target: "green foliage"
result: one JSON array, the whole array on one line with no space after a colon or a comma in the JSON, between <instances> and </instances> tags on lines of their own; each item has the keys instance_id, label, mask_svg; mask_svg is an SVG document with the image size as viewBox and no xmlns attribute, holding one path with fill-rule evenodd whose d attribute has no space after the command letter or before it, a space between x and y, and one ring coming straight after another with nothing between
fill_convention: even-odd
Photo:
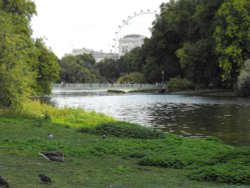
<instances>
[{"instance_id":1,"label":"green foliage","mask_svg":"<svg viewBox=\"0 0 250 188\"><path fill-rule=\"evenodd\" d=\"M215 158L211 162L214 166L203 167L195 170L190 174L190 178L198 180L213 181L229 183L233 183L250 184L250 162L249 158L250 154L250 148L244 147L240 147L242 148L235 148L234 150L224 153L221 155Z\"/></svg>"},{"instance_id":2,"label":"green foliage","mask_svg":"<svg viewBox=\"0 0 250 188\"><path fill-rule=\"evenodd\" d=\"M244 66L240 72L239 77L238 75L237 85L236 87L237 93L240 97L241 96L245 97L250 96L250 59L244 62Z\"/></svg>"},{"instance_id":3,"label":"green foliage","mask_svg":"<svg viewBox=\"0 0 250 188\"><path fill-rule=\"evenodd\" d=\"M132 49L129 53L127 53L123 56L117 61L118 65L119 65L120 75L125 73L136 72L142 72L143 68L143 65L145 61L144 52L142 48L137 47L137 48Z\"/></svg>"},{"instance_id":4,"label":"green foliage","mask_svg":"<svg viewBox=\"0 0 250 188\"><path fill-rule=\"evenodd\" d=\"M95 61L92 55L84 54L85 55L70 56L66 56L62 58L59 62L61 69L61 71L60 80L65 82L68 83L94 83L98 82L96 72L94 69Z\"/></svg>"},{"instance_id":5,"label":"green foliage","mask_svg":"<svg viewBox=\"0 0 250 188\"><path fill-rule=\"evenodd\" d=\"M146 51L146 63L144 66L144 71L145 77L149 79L151 83L161 82L161 71L165 71L165 81L172 77L175 77L181 74L181 68L175 53L182 45L185 41L185 39L189 40L188 35L191 32L189 31L192 27L191 18L195 11L197 1L179 0L181 1L172 1L165 3L161 5L161 12L153 24L152 33L152 37L148 40L144 46L144 48ZM192 37L191 35L190 41Z\"/></svg>"},{"instance_id":6,"label":"green foliage","mask_svg":"<svg viewBox=\"0 0 250 188\"><path fill-rule=\"evenodd\" d=\"M220 85L220 70L218 66L218 61L215 53L214 44L214 40L212 35L215 27L215 15L218 9L223 1L222 0L218 1L200 1L195 5L196 7L194 12L189 17L189 21L188 27L184 29L187 34L183 42L182 47L177 50L176 54L179 59L180 64L182 69L182 76L192 81L197 84L201 84L206 86L207 88L209 84L217 85L216 86Z\"/></svg>"},{"instance_id":7,"label":"green foliage","mask_svg":"<svg viewBox=\"0 0 250 188\"><path fill-rule=\"evenodd\" d=\"M208 87L212 85L217 88L222 87L232 87L235 83L244 61L249 58L250 50L250 36L249 32L250 22L250 5L248 0L231 0L227 1L223 0L210 1L206 0L202 1L192 0L179 0L161 4L161 11L153 23L152 30L152 37L144 40L144 45L129 52L118 60L111 61L109 60L104 63L99 65L100 74L109 80L115 80L126 73L135 72L139 72L143 73L149 83L162 82L161 72L164 71L164 80L179 76L190 80L194 83Z\"/></svg>"},{"instance_id":8,"label":"green foliage","mask_svg":"<svg viewBox=\"0 0 250 188\"><path fill-rule=\"evenodd\" d=\"M219 61L219 65L223 71L222 78L231 82L234 83L239 73L239 69L241 69L245 60L249 58L250 50L249 43L250 45L250 37L249 33L250 23L250 2L247 0L230 0L224 2L218 11L216 17L216 26L214 36L216 43L216 51L218 55Z\"/></svg>"},{"instance_id":9,"label":"green foliage","mask_svg":"<svg viewBox=\"0 0 250 188\"><path fill-rule=\"evenodd\" d=\"M49 94L51 82L57 80L58 68L55 55L51 52L50 53L40 39L35 42L31 37L32 31L30 28L30 22L32 15L36 13L35 6L33 2L25 0L13 0L9 1L1 1L0 6L0 76L0 85L1 89L0 100L0 106L15 108L21 108L30 95L40 95Z\"/></svg>"},{"instance_id":10,"label":"green foliage","mask_svg":"<svg viewBox=\"0 0 250 188\"><path fill-rule=\"evenodd\" d=\"M195 169L195 168L207 165L211 163L211 159L226 152L231 151L231 147L224 147L221 143L214 141L202 140L188 139L190 138L182 139L178 139L174 138L172 142L168 143L168 142L165 143L165 147L160 149L155 148L155 150L146 154L146 156L139 160L139 164L144 165L157 166L175 168Z\"/></svg>"},{"instance_id":11,"label":"green foliage","mask_svg":"<svg viewBox=\"0 0 250 188\"><path fill-rule=\"evenodd\" d=\"M183 47L177 50L176 54L179 59L180 64L183 72L183 76L187 79L192 81L197 84L204 84L207 88L209 84L217 85L219 84L220 76L219 78L220 73L218 69L216 64L214 55L210 53L209 53L212 49L213 51L211 44L212 44L210 39L206 39L202 39L195 42L191 43L190 42L184 43Z\"/></svg>"},{"instance_id":12,"label":"green foliage","mask_svg":"<svg viewBox=\"0 0 250 188\"><path fill-rule=\"evenodd\" d=\"M127 74L118 78L117 82L122 83L146 83L146 79L144 75L141 73L137 72L134 72Z\"/></svg>"},{"instance_id":13,"label":"green foliage","mask_svg":"<svg viewBox=\"0 0 250 188\"><path fill-rule=\"evenodd\" d=\"M195 89L195 85L190 81L186 79L182 79L182 78L177 77L175 78L171 78L168 83L168 90L171 91L176 91L191 90Z\"/></svg>"},{"instance_id":14,"label":"green foliage","mask_svg":"<svg viewBox=\"0 0 250 188\"><path fill-rule=\"evenodd\" d=\"M124 122L116 122L114 123L102 124L98 126L93 129L81 129L80 132L89 132L101 135L107 135L119 137L135 138L146 139L151 139L162 138L164 137L164 133L159 131L143 127L137 124L128 123Z\"/></svg>"},{"instance_id":15,"label":"green foliage","mask_svg":"<svg viewBox=\"0 0 250 188\"><path fill-rule=\"evenodd\" d=\"M13 21L11 16L7 12L0 11L0 63L0 85L1 89L0 98L0 105L8 107L19 107L30 94L31 90L30 88L33 82L32 77L33 76L30 69L26 63L27 51L30 50L29 44L26 43L27 38L26 38L21 34L17 31L16 31L19 25L13 25Z\"/></svg>"},{"instance_id":16,"label":"green foliage","mask_svg":"<svg viewBox=\"0 0 250 188\"><path fill-rule=\"evenodd\" d=\"M140 48L137 47L132 50L128 53L127 53L119 59L117 60L109 59L105 59L96 65L96 67L99 71L102 78L103 76L102 81L108 81L113 82L117 80L117 79L125 74L131 73L134 72L142 72L144 61L145 63L144 56L144 51Z\"/></svg>"},{"instance_id":17,"label":"green foliage","mask_svg":"<svg viewBox=\"0 0 250 188\"><path fill-rule=\"evenodd\" d=\"M5 117L1 114L0 119L0 136L1 176L5 177L12 187L33 187L39 188L48 187L58 188L79 187L143 187L147 188L152 187L184 187L191 187L214 188L224 186L224 184L218 184L189 180L186 176L187 172L182 170L160 168L141 166L136 165L136 159L127 159L118 154L120 150L124 153L124 148L133 152L137 151L136 146L144 149L140 149L144 152L145 148L154 148L153 144L147 146L145 142L150 142L150 140L142 140L136 139L132 140L124 138L114 138L100 139L100 136L76 133L74 128L70 129L65 129L42 119L42 127L35 127L37 120L33 118L9 117ZM65 162L61 163L49 161L38 155L37 153L48 149L60 151L64 153L65 157ZM54 182L50 185L45 185L40 182L38 176L41 172L47 174ZM51 132L55 135L55 139L48 139L47 134ZM106 154L108 152L117 154Z\"/></svg>"},{"instance_id":18,"label":"green foliage","mask_svg":"<svg viewBox=\"0 0 250 188\"><path fill-rule=\"evenodd\" d=\"M33 69L35 73L36 77L36 82L34 86L37 94L42 96L51 93L51 87L52 83L58 80L59 76L59 66L57 60L57 58L53 52L47 49L45 45L41 39L37 39L35 42L36 54L35 53L37 60L38 61L33 63Z\"/></svg>"},{"instance_id":19,"label":"green foliage","mask_svg":"<svg viewBox=\"0 0 250 188\"><path fill-rule=\"evenodd\" d=\"M111 59L104 59L104 60L100 62L95 66L99 71L99 73L102 77L102 81L106 81L113 82L119 77L120 73L120 67L118 63L118 61Z\"/></svg>"},{"instance_id":20,"label":"green foliage","mask_svg":"<svg viewBox=\"0 0 250 188\"><path fill-rule=\"evenodd\" d=\"M36 101L30 102L30 101L26 103L25 103L20 111L17 111L17 113L22 115L26 117L35 118L39 118L48 119L53 123L62 125L66 127L68 126L73 127L92 127L101 124L115 121L112 117L106 116L106 115L94 112L87 112L82 109L78 108L68 108L58 109L52 106L44 104L39 103L41 102Z\"/></svg>"},{"instance_id":21,"label":"green foliage","mask_svg":"<svg viewBox=\"0 0 250 188\"><path fill-rule=\"evenodd\" d=\"M35 158L36 162L32 165L39 163L43 163L44 159L37 158L37 153L46 150L60 151L64 153L66 162L63 164L63 168L73 165L76 158L80 161L87 159L94 159L93 164L100 162L99 167L104 165L103 158L108 157L109 161L112 159L124 159L116 167L112 168L117 173L131 173L130 168L125 168L126 164L131 162L132 166L141 169L149 169L151 177L154 169L164 172L156 174L161 177L171 169L167 169L148 167L144 165L165 167L166 168L174 168L185 169L185 174L189 174L189 178L205 181L216 181L221 182L249 184L249 163L250 147L234 147L225 145L215 139L202 139L184 138L169 134L160 139L148 139L130 138L133 131L137 132L136 137L140 136L145 132L138 127L138 125L122 122L104 123L101 125L95 124L94 128L86 129L84 134L75 132L80 128L73 128L77 125L72 124L72 128L68 129L63 128L64 120L55 124L52 122L55 115L45 106L37 106L33 103L29 110L41 113L41 108L50 115L51 119L35 118L35 116L28 115L27 111L21 116L10 111L8 115L1 113L0 120L0 146L1 160L3 155L10 155L11 159L1 165L12 164L15 156L23 163L22 157L29 157L29 161ZM99 132L98 136L86 133L86 131L96 131L99 126ZM74 115L74 123L82 121L82 116ZM55 139L47 139L47 133L54 133ZM127 133L121 138L112 136L115 134L123 135L123 132ZM55 163L45 161L44 167L47 165L51 166ZM99 134L108 134L105 140ZM95 114L91 114L92 119L98 118ZM65 111L64 115L73 113L70 111ZM136 162L144 167L141 167L134 164ZM33 172L35 167L30 166ZM81 127L86 127L84 122ZM57 164L57 172L60 165ZM184 171L178 171L178 175ZM193 181L191 188L196 181ZM6 169L5 173L10 171ZM136 171L136 175L140 171ZM172 174L171 179L174 178Z\"/></svg>"},{"instance_id":22,"label":"green foliage","mask_svg":"<svg viewBox=\"0 0 250 188\"><path fill-rule=\"evenodd\" d=\"M34 2L25 0L2 0L0 4L0 9L10 13L19 17L25 18L29 21L31 19L32 15L36 13L36 10Z\"/></svg>"}]
</instances>

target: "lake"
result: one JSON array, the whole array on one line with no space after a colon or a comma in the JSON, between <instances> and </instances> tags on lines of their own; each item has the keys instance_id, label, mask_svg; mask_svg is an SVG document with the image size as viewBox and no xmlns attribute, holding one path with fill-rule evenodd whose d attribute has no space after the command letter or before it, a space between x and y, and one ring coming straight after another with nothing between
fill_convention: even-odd
<instances>
[{"instance_id":1,"label":"lake","mask_svg":"<svg viewBox=\"0 0 250 188\"><path fill-rule=\"evenodd\" d=\"M93 90L88 91L80 90L53 90L51 97L51 101L58 107L62 107L66 106L71 107L79 107L89 111L94 111L106 114L118 119L141 124L144 126L160 129L166 132L174 133L182 136L199 137L213 136L220 139L227 144L243 146L250 146L250 99L230 97L211 97L197 96L181 95L142 93L120 94L112 94L105 91L97 91Z\"/></svg>"}]
</instances>

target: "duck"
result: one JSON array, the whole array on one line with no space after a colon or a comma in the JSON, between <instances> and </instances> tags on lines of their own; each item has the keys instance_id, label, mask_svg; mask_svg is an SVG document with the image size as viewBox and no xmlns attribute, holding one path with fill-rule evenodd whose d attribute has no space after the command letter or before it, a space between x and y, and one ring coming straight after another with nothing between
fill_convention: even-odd
<instances>
[{"instance_id":1,"label":"duck","mask_svg":"<svg viewBox=\"0 0 250 188\"><path fill-rule=\"evenodd\" d=\"M64 161L64 157L62 153L60 152L50 151L46 151L44 152L40 152L39 155L40 155L46 159L51 161L55 161L62 162Z\"/></svg>"},{"instance_id":2,"label":"duck","mask_svg":"<svg viewBox=\"0 0 250 188\"><path fill-rule=\"evenodd\" d=\"M1 176L0 177L0 187L3 186L6 188L9 188L9 184L5 178Z\"/></svg>"}]
</instances>

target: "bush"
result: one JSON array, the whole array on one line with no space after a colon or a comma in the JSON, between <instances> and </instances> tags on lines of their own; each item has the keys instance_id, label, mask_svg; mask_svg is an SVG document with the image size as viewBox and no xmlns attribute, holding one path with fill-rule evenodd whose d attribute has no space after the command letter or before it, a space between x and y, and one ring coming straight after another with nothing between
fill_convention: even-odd
<instances>
[{"instance_id":1,"label":"bush","mask_svg":"<svg viewBox=\"0 0 250 188\"><path fill-rule=\"evenodd\" d=\"M137 138L144 139L151 139L162 138L164 137L164 133L160 131L150 129L150 128L143 127L139 125L125 122L118 122L116 123L108 123L102 124L94 128L87 129L89 128L80 129L80 132L85 132L92 133L100 135L104 135L104 134L108 136L109 135L117 137Z\"/></svg>"},{"instance_id":2,"label":"bush","mask_svg":"<svg viewBox=\"0 0 250 188\"><path fill-rule=\"evenodd\" d=\"M250 169L239 165L226 164L224 165L219 165L213 166L203 167L197 170L192 172L189 176L191 179L204 181L212 181L224 183L232 183L234 184L238 183L245 184L250 184Z\"/></svg>"},{"instance_id":3,"label":"bush","mask_svg":"<svg viewBox=\"0 0 250 188\"><path fill-rule=\"evenodd\" d=\"M244 66L242 70L241 70L239 75L238 78L236 86L236 92L238 96L240 96L245 97L250 96L250 59L249 59L244 62Z\"/></svg>"},{"instance_id":4,"label":"bush","mask_svg":"<svg viewBox=\"0 0 250 188\"><path fill-rule=\"evenodd\" d=\"M169 82L168 83L168 90L171 92L176 91L191 90L195 89L195 85L190 81L186 79L182 79L182 78L177 77L175 78L171 78Z\"/></svg>"},{"instance_id":5,"label":"bush","mask_svg":"<svg viewBox=\"0 0 250 188\"><path fill-rule=\"evenodd\" d=\"M215 158L211 162L211 166L208 166L197 169L193 171L192 172L189 176L192 179L198 180L213 181L228 183L235 183L250 184L250 148L246 147L241 147L239 148L235 148L234 150L224 153L221 155Z\"/></svg>"},{"instance_id":6,"label":"bush","mask_svg":"<svg viewBox=\"0 0 250 188\"><path fill-rule=\"evenodd\" d=\"M134 73L127 74L123 76L121 76L118 80L119 83L146 83L146 79L145 77L142 73L136 72L132 72Z\"/></svg>"}]
</instances>

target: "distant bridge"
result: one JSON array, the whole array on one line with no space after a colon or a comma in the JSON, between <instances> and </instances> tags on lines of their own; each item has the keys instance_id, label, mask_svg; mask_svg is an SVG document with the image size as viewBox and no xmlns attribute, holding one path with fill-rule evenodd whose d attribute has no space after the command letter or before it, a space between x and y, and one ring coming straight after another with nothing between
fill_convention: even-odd
<instances>
[{"instance_id":1,"label":"distant bridge","mask_svg":"<svg viewBox=\"0 0 250 188\"><path fill-rule=\"evenodd\" d=\"M117 92L126 93L130 92L147 91L161 91L165 90L165 85L159 84L122 84L102 83L76 83L72 84L66 83L68 84L54 84L53 86L53 90L105 90L109 92Z\"/></svg>"}]
</instances>

